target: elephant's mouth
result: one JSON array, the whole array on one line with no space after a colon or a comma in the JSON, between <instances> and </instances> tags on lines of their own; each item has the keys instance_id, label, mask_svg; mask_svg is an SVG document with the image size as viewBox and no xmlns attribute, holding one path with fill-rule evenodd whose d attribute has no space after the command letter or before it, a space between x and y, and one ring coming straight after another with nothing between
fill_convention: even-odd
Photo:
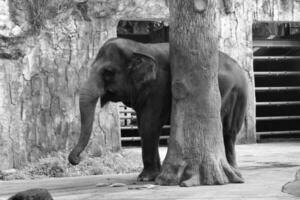
<instances>
[{"instance_id":1,"label":"elephant's mouth","mask_svg":"<svg viewBox=\"0 0 300 200\"><path fill-rule=\"evenodd\" d=\"M108 103L109 101L116 102L120 101L120 99L119 99L117 94L114 92L107 90L103 96L101 98L101 107L102 107Z\"/></svg>"}]
</instances>

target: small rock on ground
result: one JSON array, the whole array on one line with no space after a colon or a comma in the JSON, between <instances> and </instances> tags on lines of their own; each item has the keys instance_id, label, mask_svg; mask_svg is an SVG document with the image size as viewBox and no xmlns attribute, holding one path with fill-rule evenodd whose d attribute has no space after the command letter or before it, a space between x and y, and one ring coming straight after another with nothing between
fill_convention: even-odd
<instances>
[{"instance_id":1,"label":"small rock on ground","mask_svg":"<svg viewBox=\"0 0 300 200\"><path fill-rule=\"evenodd\" d=\"M34 188L36 189L32 189L20 192L14 195L7 200L54 200L48 191L48 190L40 188Z\"/></svg>"}]
</instances>

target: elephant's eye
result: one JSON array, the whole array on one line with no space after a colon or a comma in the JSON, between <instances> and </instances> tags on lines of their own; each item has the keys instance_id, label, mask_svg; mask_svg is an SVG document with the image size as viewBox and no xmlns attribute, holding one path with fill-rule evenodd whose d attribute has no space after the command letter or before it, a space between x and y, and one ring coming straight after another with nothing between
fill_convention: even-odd
<instances>
[{"instance_id":1,"label":"elephant's eye","mask_svg":"<svg viewBox=\"0 0 300 200\"><path fill-rule=\"evenodd\" d=\"M103 78L107 81L112 80L115 74L115 70L113 69L105 69L103 72Z\"/></svg>"}]
</instances>

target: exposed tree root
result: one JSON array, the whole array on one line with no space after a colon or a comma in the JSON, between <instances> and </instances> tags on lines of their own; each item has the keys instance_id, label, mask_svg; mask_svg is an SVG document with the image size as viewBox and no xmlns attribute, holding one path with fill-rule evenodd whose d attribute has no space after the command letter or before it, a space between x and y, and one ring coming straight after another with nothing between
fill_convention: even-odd
<instances>
[{"instance_id":1,"label":"exposed tree root","mask_svg":"<svg viewBox=\"0 0 300 200\"><path fill-rule=\"evenodd\" d=\"M221 185L229 183L243 183L244 181L239 171L229 165L227 161L210 158L211 159L206 159L202 161L202 163L196 161L197 165L187 164L184 161L178 162L178 160L174 162L164 162L163 170L160 174L155 180L157 184L162 185L179 185L183 187L187 187L203 185ZM190 163L195 163L194 161ZM174 164L171 163L178 163Z\"/></svg>"}]
</instances>

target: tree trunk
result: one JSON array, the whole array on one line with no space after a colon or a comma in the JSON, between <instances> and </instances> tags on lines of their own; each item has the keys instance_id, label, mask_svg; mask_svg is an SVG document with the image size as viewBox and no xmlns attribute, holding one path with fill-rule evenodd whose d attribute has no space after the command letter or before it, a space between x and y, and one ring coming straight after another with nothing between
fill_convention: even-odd
<instances>
[{"instance_id":1,"label":"tree trunk","mask_svg":"<svg viewBox=\"0 0 300 200\"><path fill-rule=\"evenodd\" d=\"M191 0L187 1L177 0L173 0L169 2L170 6L170 48L171 62L172 84L172 93L173 97L171 123L171 135L169 141L169 146L166 158L163 164L162 171L156 180L157 183L163 185L172 185L179 184L182 186L191 186L202 185L223 184L231 182L243 182L240 174L228 164L226 159L222 131L222 126L220 114L221 100L218 84L218 21L219 19L217 7L218 0Z\"/></svg>"}]
</instances>

